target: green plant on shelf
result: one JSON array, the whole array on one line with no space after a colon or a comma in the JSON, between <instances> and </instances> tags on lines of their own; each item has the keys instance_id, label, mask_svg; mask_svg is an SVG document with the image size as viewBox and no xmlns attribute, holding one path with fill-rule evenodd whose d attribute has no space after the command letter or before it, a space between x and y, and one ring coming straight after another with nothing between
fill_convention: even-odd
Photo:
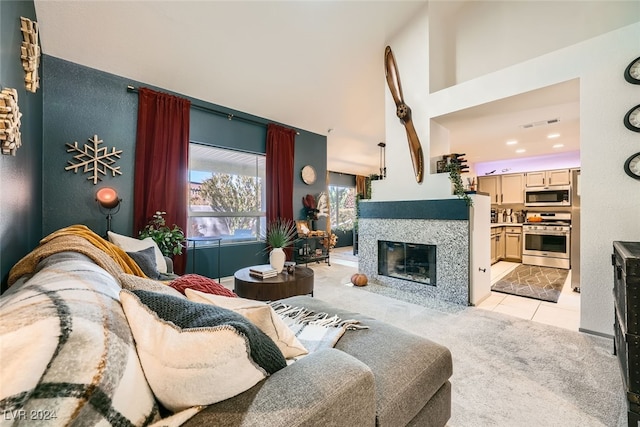
<instances>
[{"instance_id":1,"label":"green plant on shelf","mask_svg":"<svg viewBox=\"0 0 640 427\"><path fill-rule=\"evenodd\" d=\"M455 161L450 161L444 166L444 171L449 173L449 179L453 186L453 193L459 198L465 200L467 206L472 206L473 202L469 195L465 192L463 182L462 183L460 164Z\"/></svg>"}]
</instances>

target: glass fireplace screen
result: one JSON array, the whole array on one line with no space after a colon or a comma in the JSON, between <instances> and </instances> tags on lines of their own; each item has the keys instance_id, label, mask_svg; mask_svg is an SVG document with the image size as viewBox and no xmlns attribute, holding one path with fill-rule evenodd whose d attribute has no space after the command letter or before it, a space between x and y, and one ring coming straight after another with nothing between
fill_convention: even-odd
<instances>
[{"instance_id":1,"label":"glass fireplace screen","mask_svg":"<svg viewBox=\"0 0 640 427\"><path fill-rule=\"evenodd\" d=\"M378 274L381 275L436 286L436 245L420 244L386 241L378 241Z\"/></svg>"}]
</instances>

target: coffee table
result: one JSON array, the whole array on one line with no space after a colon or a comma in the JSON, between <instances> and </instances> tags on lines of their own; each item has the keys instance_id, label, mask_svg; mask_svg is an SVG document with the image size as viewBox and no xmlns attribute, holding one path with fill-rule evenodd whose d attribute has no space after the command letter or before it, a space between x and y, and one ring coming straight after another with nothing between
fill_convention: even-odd
<instances>
[{"instance_id":1,"label":"coffee table","mask_svg":"<svg viewBox=\"0 0 640 427\"><path fill-rule=\"evenodd\" d=\"M272 301L298 295L313 294L314 282L314 271L308 267L296 266L294 273L286 273L285 269L283 272L274 277L263 279L254 277L249 274L250 267L244 268L235 272L234 277L234 291L239 297L264 301Z\"/></svg>"}]
</instances>

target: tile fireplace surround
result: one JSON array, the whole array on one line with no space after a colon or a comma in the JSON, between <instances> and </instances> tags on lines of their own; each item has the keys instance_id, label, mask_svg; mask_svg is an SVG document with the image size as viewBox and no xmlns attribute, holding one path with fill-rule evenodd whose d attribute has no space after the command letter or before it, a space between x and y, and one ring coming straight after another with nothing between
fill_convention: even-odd
<instances>
[{"instance_id":1,"label":"tile fireplace surround","mask_svg":"<svg viewBox=\"0 0 640 427\"><path fill-rule=\"evenodd\" d=\"M358 222L358 247L359 271L367 275L371 282L413 293L419 298L441 300L463 305L469 305L469 252L470 242L469 209L463 200L453 199L438 200L394 201L387 202L360 201L360 214ZM378 240L385 240L398 242L436 245L436 286L378 275Z\"/></svg>"}]
</instances>

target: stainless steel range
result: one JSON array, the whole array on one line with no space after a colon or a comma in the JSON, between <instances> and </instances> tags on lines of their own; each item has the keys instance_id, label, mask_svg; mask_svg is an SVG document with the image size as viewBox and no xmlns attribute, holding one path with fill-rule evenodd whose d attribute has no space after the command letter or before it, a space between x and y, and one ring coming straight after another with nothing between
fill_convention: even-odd
<instances>
[{"instance_id":1,"label":"stainless steel range","mask_svg":"<svg viewBox=\"0 0 640 427\"><path fill-rule=\"evenodd\" d=\"M570 269L571 217L571 213L559 212L561 213L544 212L539 213L527 213L526 220L522 227L523 239L522 264L526 264L566 269Z\"/></svg>"}]
</instances>

